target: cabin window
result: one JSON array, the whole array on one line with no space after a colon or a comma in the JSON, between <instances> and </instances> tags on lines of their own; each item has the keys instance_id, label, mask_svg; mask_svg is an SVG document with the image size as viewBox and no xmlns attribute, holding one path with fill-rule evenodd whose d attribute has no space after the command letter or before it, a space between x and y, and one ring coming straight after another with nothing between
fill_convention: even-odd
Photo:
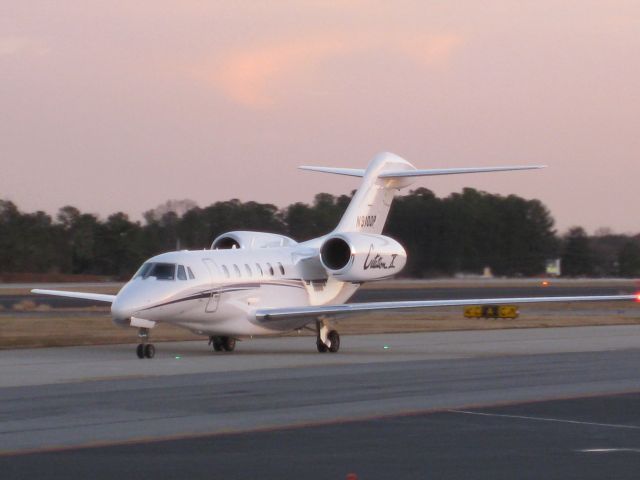
<instances>
[{"instance_id":1,"label":"cabin window","mask_svg":"<svg viewBox=\"0 0 640 480\"><path fill-rule=\"evenodd\" d=\"M283 266L279 261L278 263L278 267L281 274L282 275L286 274L285 273L285 271Z\"/></svg>"},{"instance_id":2,"label":"cabin window","mask_svg":"<svg viewBox=\"0 0 640 480\"><path fill-rule=\"evenodd\" d=\"M262 269L259 263L256 263L256 267L258 272L259 272L260 276L264 276L263 270Z\"/></svg>"},{"instance_id":3,"label":"cabin window","mask_svg":"<svg viewBox=\"0 0 640 480\"><path fill-rule=\"evenodd\" d=\"M189 278L190 279L192 280L196 278L195 277L191 269L187 265L187 270Z\"/></svg>"},{"instance_id":4,"label":"cabin window","mask_svg":"<svg viewBox=\"0 0 640 480\"><path fill-rule=\"evenodd\" d=\"M245 264L245 269L247 273L248 276L251 277L253 276L252 271L249 265L247 264Z\"/></svg>"},{"instance_id":5,"label":"cabin window","mask_svg":"<svg viewBox=\"0 0 640 480\"><path fill-rule=\"evenodd\" d=\"M267 266L268 270L270 276L274 276L274 270L270 263L267 262Z\"/></svg>"},{"instance_id":6,"label":"cabin window","mask_svg":"<svg viewBox=\"0 0 640 480\"><path fill-rule=\"evenodd\" d=\"M185 269L183 265L178 265L177 274L178 279L181 280L187 280L187 277Z\"/></svg>"},{"instance_id":7,"label":"cabin window","mask_svg":"<svg viewBox=\"0 0 640 480\"><path fill-rule=\"evenodd\" d=\"M234 270L237 276L240 277L241 277L241 273L239 268L237 264L233 264Z\"/></svg>"},{"instance_id":8,"label":"cabin window","mask_svg":"<svg viewBox=\"0 0 640 480\"><path fill-rule=\"evenodd\" d=\"M222 265L222 268L224 273L226 277L226 278L230 278L230 273L226 265Z\"/></svg>"}]
</instances>

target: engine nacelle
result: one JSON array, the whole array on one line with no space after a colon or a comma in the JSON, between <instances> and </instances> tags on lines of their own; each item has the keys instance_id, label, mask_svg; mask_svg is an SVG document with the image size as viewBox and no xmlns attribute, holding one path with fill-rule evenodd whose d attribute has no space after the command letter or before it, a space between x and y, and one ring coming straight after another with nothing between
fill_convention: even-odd
<instances>
[{"instance_id":1,"label":"engine nacelle","mask_svg":"<svg viewBox=\"0 0 640 480\"><path fill-rule=\"evenodd\" d=\"M290 238L282 235L262 232L242 231L235 231L225 233L215 238L210 249L231 249L235 248L250 249L268 248L290 246L294 245L298 242Z\"/></svg>"},{"instance_id":2,"label":"engine nacelle","mask_svg":"<svg viewBox=\"0 0 640 480\"><path fill-rule=\"evenodd\" d=\"M320 260L327 273L342 281L359 282L380 279L397 274L403 269L406 263L406 253L403 247L396 241L391 238L381 235L350 232L352 233L340 233L332 235L325 240L320 249Z\"/></svg>"}]
</instances>

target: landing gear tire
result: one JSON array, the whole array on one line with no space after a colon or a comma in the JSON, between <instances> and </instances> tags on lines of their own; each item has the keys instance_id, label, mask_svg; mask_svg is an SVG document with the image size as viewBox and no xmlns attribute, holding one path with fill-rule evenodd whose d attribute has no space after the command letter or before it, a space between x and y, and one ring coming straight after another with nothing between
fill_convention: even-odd
<instances>
[{"instance_id":1,"label":"landing gear tire","mask_svg":"<svg viewBox=\"0 0 640 480\"><path fill-rule=\"evenodd\" d=\"M328 347L329 352L334 353L338 352L340 347L340 337L337 331L335 330L331 330L328 334L328 339L330 342L330 347Z\"/></svg>"},{"instance_id":2,"label":"landing gear tire","mask_svg":"<svg viewBox=\"0 0 640 480\"><path fill-rule=\"evenodd\" d=\"M330 326L326 319L320 319L316 321L316 329L317 333L316 342L318 353L324 353L329 352L334 353L338 352L340 345L340 337L337 331L330 329Z\"/></svg>"},{"instance_id":3,"label":"landing gear tire","mask_svg":"<svg viewBox=\"0 0 640 480\"><path fill-rule=\"evenodd\" d=\"M141 327L138 331L138 337L142 343L138 344L136 351L137 356L139 359L148 358L150 359L154 357L155 353L155 348L153 344L147 343L149 336L149 328L145 328Z\"/></svg>"},{"instance_id":4,"label":"landing gear tire","mask_svg":"<svg viewBox=\"0 0 640 480\"><path fill-rule=\"evenodd\" d=\"M224 336L226 337L222 337L222 346L225 352L231 352L235 349L236 343L236 339L232 337Z\"/></svg>"},{"instance_id":5,"label":"landing gear tire","mask_svg":"<svg viewBox=\"0 0 640 480\"><path fill-rule=\"evenodd\" d=\"M235 349L236 343L236 339L232 337L226 336L211 336L209 342L213 346L213 350L217 352L225 351L226 352L231 352Z\"/></svg>"},{"instance_id":6,"label":"landing gear tire","mask_svg":"<svg viewBox=\"0 0 640 480\"><path fill-rule=\"evenodd\" d=\"M210 345L212 345L214 351L218 352L223 351L223 346L222 337L218 336L211 336L209 342Z\"/></svg>"},{"instance_id":7,"label":"landing gear tire","mask_svg":"<svg viewBox=\"0 0 640 480\"><path fill-rule=\"evenodd\" d=\"M319 338L317 341L317 349L319 353L325 353L329 351L329 349Z\"/></svg>"},{"instance_id":8,"label":"landing gear tire","mask_svg":"<svg viewBox=\"0 0 640 480\"><path fill-rule=\"evenodd\" d=\"M150 359L154 357L155 355L155 348L153 344L146 344L144 347L144 357Z\"/></svg>"}]
</instances>

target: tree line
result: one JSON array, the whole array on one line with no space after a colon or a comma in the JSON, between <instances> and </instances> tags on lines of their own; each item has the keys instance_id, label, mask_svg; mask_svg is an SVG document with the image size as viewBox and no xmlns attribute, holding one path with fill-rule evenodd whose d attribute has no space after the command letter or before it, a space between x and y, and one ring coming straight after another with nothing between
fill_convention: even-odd
<instances>
[{"instance_id":1,"label":"tree line","mask_svg":"<svg viewBox=\"0 0 640 480\"><path fill-rule=\"evenodd\" d=\"M233 200L217 202L201 208L190 201L170 201L143 214L144 221L134 221L121 211L103 219L70 206L62 207L54 217L43 212L25 213L9 200L0 200L0 272L60 273L104 275L121 279L129 277L146 258L170 250L208 248L217 235L232 230L253 230L284 234L301 241L325 234L335 227L351 199L348 195L335 196L320 192L311 204L295 203L281 209L271 204ZM605 230L591 236L578 226L561 236L554 230L554 221L547 207L537 199L528 200L515 195L502 196L468 188L441 198L426 188L419 188L395 199L384 232L404 245L408 253L408 263L401 276L421 278L453 275L458 273L479 274L488 266L496 276L534 276L544 274L547 260L561 258L563 276L640 276L640 236L620 235Z\"/></svg>"}]
</instances>

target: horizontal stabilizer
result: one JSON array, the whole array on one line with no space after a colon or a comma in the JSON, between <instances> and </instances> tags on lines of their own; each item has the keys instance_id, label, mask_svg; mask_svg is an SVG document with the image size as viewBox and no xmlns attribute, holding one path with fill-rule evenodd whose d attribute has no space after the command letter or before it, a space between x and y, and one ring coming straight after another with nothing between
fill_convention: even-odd
<instances>
[{"instance_id":1,"label":"horizontal stabilizer","mask_svg":"<svg viewBox=\"0 0 640 480\"><path fill-rule=\"evenodd\" d=\"M303 170L313 171L317 172L328 173L358 177L363 177L365 173L364 169L345 168L333 167L306 166L305 166L298 167Z\"/></svg>"},{"instance_id":2,"label":"horizontal stabilizer","mask_svg":"<svg viewBox=\"0 0 640 480\"><path fill-rule=\"evenodd\" d=\"M32 289L30 293L39 294L57 296L75 298L89 300L100 301L102 302L113 303L116 297L115 295L100 294L96 293L80 292L75 292L54 290Z\"/></svg>"},{"instance_id":3,"label":"horizontal stabilizer","mask_svg":"<svg viewBox=\"0 0 640 480\"><path fill-rule=\"evenodd\" d=\"M547 167L543 165L530 165L528 166L513 166L491 167L450 168L440 169L421 169L399 170L391 170L383 171L377 175L380 178L404 178L424 176L432 176L462 174L496 172L540 169ZM304 170L342 175L358 177L363 177L365 173L364 169L332 167L308 166L300 166L299 168Z\"/></svg>"},{"instance_id":4,"label":"horizontal stabilizer","mask_svg":"<svg viewBox=\"0 0 640 480\"><path fill-rule=\"evenodd\" d=\"M428 176L447 175L458 174L477 173L496 172L507 171L528 170L545 168L545 165L532 165L530 166L515 166L493 167L452 168L442 169L423 169L392 171L384 171L379 174L379 178L398 178L409 177Z\"/></svg>"}]
</instances>

